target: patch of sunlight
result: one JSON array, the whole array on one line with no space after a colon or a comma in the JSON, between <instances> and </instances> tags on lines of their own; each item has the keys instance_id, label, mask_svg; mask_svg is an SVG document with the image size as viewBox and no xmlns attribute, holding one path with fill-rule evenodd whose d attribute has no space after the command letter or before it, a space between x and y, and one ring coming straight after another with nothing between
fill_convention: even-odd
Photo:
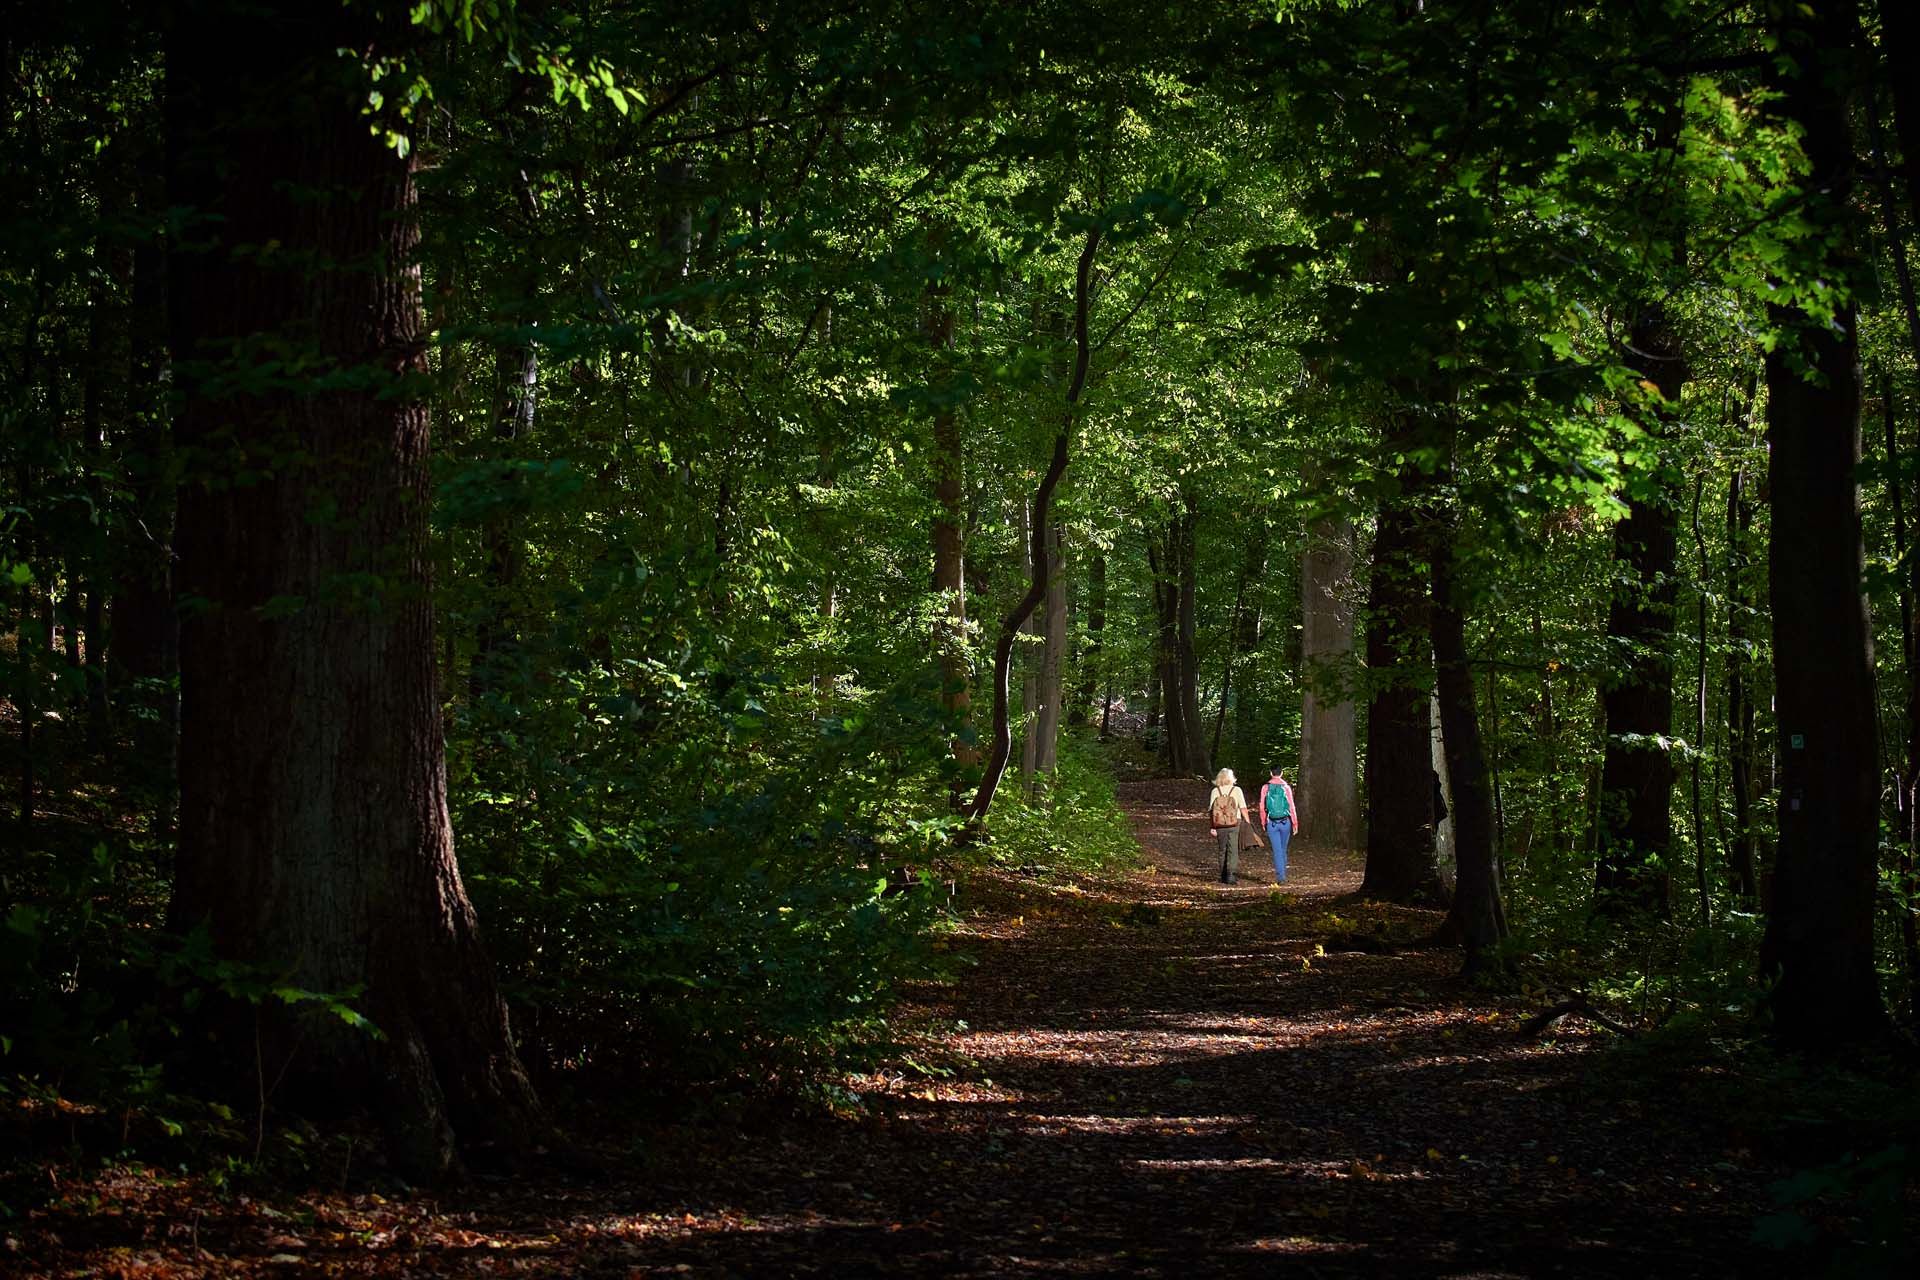
<instances>
[{"instance_id":1,"label":"patch of sunlight","mask_svg":"<svg viewBox=\"0 0 1920 1280\"><path fill-rule=\"evenodd\" d=\"M1369 1247L1361 1242L1328 1240L1299 1236L1282 1237L1264 1237L1233 1247L1238 1251L1326 1255L1359 1253Z\"/></svg>"},{"instance_id":2,"label":"patch of sunlight","mask_svg":"<svg viewBox=\"0 0 1920 1280\"><path fill-rule=\"evenodd\" d=\"M959 1040L962 1051L975 1059L1084 1062L1091 1060L1095 1066L1154 1066L1196 1061L1253 1048L1270 1049L1274 1040L1270 1033L1239 1035L1210 1033L1197 1045L1192 1034L1160 1033L1128 1029L1069 1031L1042 1033L972 1033Z\"/></svg>"},{"instance_id":3,"label":"patch of sunlight","mask_svg":"<svg viewBox=\"0 0 1920 1280\"><path fill-rule=\"evenodd\" d=\"M1203 1131L1234 1131L1256 1122L1258 1117L1251 1113L1231 1115L1184 1116L1034 1115L1023 1117L1024 1123L1037 1132L1096 1132L1102 1135L1197 1135Z\"/></svg>"}]
</instances>

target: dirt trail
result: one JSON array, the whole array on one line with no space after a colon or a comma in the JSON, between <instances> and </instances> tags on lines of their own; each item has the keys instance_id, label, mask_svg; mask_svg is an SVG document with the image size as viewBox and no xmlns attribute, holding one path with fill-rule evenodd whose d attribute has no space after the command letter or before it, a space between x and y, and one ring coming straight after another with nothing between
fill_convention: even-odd
<instances>
[{"instance_id":1,"label":"dirt trail","mask_svg":"<svg viewBox=\"0 0 1920 1280\"><path fill-rule=\"evenodd\" d=\"M297 1251L233 1222L199 1225L206 1270L275 1274L454 1274L1055 1276L1710 1276L1765 1274L1775 1262L1745 1245L1767 1178L1734 1138L1689 1120L1684 1083L1623 1100L1595 1086L1600 1034L1571 1032L1543 1042L1515 1034L1521 1010L1459 985L1451 951L1317 951L1328 937L1417 934L1432 918L1338 905L1360 880L1355 860L1296 852L1285 898L1273 895L1265 851L1243 856L1241 888L1220 887L1195 787L1143 782L1122 789L1151 866L1117 878L1062 887L996 880L978 894L956 946L975 962L957 985L927 992L922 1013L948 1027L936 1049L962 1065L952 1079L894 1073L854 1082L869 1106L864 1120L673 1130L654 1138L642 1166L555 1186L491 1180L457 1197L373 1206L364 1195L315 1199ZM354 1217L383 1231L347 1240Z\"/></svg>"}]
</instances>

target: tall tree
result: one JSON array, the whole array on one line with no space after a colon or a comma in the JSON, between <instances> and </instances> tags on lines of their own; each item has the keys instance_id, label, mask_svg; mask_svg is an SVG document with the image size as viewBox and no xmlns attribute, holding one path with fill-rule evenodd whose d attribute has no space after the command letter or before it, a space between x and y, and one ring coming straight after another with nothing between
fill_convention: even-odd
<instances>
[{"instance_id":1,"label":"tall tree","mask_svg":"<svg viewBox=\"0 0 1920 1280\"><path fill-rule=\"evenodd\" d=\"M1311 803L1313 815L1308 840L1337 851L1360 848L1356 716L1351 665L1355 626L1353 526L1346 517L1324 517L1309 527L1302 566L1302 657L1305 673L1297 782L1303 804Z\"/></svg>"},{"instance_id":2,"label":"tall tree","mask_svg":"<svg viewBox=\"0 0 1920 1280\"><path fill-rule=\"evenodd\" d=\"M180 589L196 603L182 634L181 832L171 919L182 930L205 925L219 954L325 993L361 992L379 1038L332 1019L268 1018L261 1057L335 1104L365 1103L384 1119L399 1163L416 1172L442 1172L456 1161L455 1139L528 1141L544 1128L453 853L427 583L427 411L413 166L367 122L364 58L404 53L414 34L405 22L362 9L267 10L226 0L178 5L166 48L171 203L194 214L170 267L173 345L180 374L179 440L201 461L180 499Z\"/></svg>"},{"instance_id":3,"label":"tall tree","mask_svg":"<svg viewBox=\"0 0 1920 1280\"><path fill-rule=\"evenodd\" d=\"M1026 591L1002 620L994 654L993 689L994 702L993 727L983 776L967 812L975 825L985 819L1005 772L1011 754L1010 673L1014 647L1021 631L1047 594L1050 562L1049 533L1053 497L1068 465L1071 436L1091 365L1094 341L1090 332L1092 273L1103 235L1097 227L1086 232L1076 267L1072 329L1074 360L1048 464L1035 491L1032 504L1032 527L1027 543L1032 575Z\"/></svg>"},{"instance_id":4,"label":"tall tree","mask_svg":"<svg viewBox=\"0 0 1920 1280\"><path fill-rule=\"evenodd\" d=\"M1457 518L1449 511L1434 514L1429 521L1432 602L1431 625L1437 697L1447 769L1457 871L1454 896L1443 932L1459 938L1465 950L1465 971L1470 975L1492 966L1507 929L1497 862L1495 821L1489 765L1475 697L1456 563Z\"/></svg>"},{"instance_id":5,"label":"tall tree","mask_svg":"<svg viewBox=\"0 0 1920 1280\"><path fill-rule=\"evenodd\" d=\"M1403 903L1438 903L1446 899L1436 855L1432 774L1431 649L1425 543L1414 501L1428 482L1415 465L1402 471L1401 492L1381 501L1372 546L1366 640L1371 697L1367 721L1366 784L1368 815L1365 870L1361 894L1378 900Z\"/></svg>"},{"instance_id":6,"label":"tall tree","mask_svg":"<svg viewBox=\"0 0 1920 1280\"><path fill-rule=\"evenodd\" d=\"M1780 776L1779 834L1761 965L1774 980L1769 1002L1776 1033L1789 1043L1827 1048L1878 1033L1886 1019L1875 972L1874 913L1879 828L1877 742L1872 636L1863 589L1863 539L1856 472L1861 456L1861 380L1856 307L1849 294L1834 302L1829 281L1850 289L1862 279L1849 224L1854 156L1848 116L1858 12L1852 0L1832 0L1818 5L1770 5L1770 29L1781 51L1770 77L1779 122L1799 133L1808 168L1799 183L1809 233L1800 241L1791 304L1775 303L1769 310L1782 335L1767 357L1772 535L1769 555Z\"/></svg>"}]
</instances>

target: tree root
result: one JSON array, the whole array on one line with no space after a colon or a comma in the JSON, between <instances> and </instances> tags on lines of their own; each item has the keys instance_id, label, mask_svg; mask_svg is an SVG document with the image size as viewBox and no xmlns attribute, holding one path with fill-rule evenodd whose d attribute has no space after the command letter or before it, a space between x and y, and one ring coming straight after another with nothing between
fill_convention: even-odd
<instances>
[{"instance_id":1,"label":"tree root","mask_svg":"<svg viewBox=\"0 0 1920 1280\"><path fill-rule=\"evenodd\" d=\"M1567 1017L1578 1016L1627 1039L1637 1038L1639 1033L1637 1029L1616 1020L1599 1010L1583 995L1576 995L1538 1012L1523 1024L1519 1033L1522 1037L1537 1037Z\"/></svg>"}]
</instances>

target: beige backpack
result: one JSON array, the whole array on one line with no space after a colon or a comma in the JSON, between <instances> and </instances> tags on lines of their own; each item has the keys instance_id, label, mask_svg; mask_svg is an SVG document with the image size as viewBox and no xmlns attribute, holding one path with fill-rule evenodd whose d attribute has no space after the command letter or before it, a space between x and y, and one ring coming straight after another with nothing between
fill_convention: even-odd
<instances>
[{"instance_id":1,"label":"beige backpack","mask_svg":"<svg viewBox=\"0 0 1920 1280\"><path fill-rule=\"evenodd\" d=\"M1217 828L1232 827L1237 825L1239 817L1238 809L1231 788L1223 789L1217 786L1213 790L1210 806L1210 814L1211 824Z\"/></svg>"}]
</instances>

